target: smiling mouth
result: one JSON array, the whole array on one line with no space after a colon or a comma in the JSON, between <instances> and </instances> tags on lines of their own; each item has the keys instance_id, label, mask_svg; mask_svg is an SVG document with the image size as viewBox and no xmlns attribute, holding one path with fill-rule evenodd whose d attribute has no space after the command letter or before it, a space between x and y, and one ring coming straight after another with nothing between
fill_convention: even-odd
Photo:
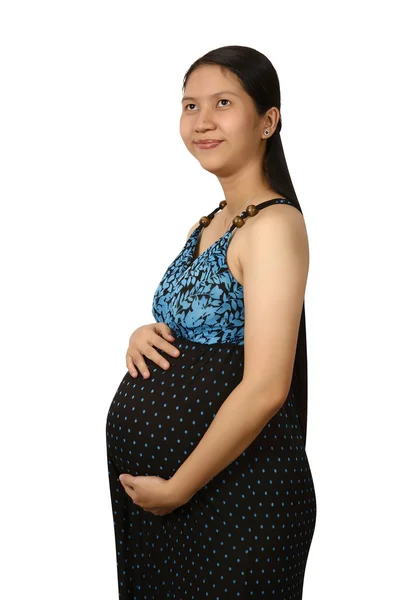
<instances>
[{"instance_id":1,"label":"smiling mouth","mask_svg":"<svg viewBox=\"0 0 400 600\"><path fill-rule=\"evenodd\" d=\"M195 142L196 145L201 149L210 149L215 148L221 144L223 140L213 140L215 141L199 142Z\"/></svg>"},{"instance_id":2,"label":"smiling mouth","mask_svg":"<svg viewBox=\"0 0 400 600\"><path fill-rule=\"evenodd\" d=\"M223 140L213 139L206 139L202 140L198 140L194 142L197 143L204 144L211 143L215 143L220 142Z\"/></svg>"}]
</instances>

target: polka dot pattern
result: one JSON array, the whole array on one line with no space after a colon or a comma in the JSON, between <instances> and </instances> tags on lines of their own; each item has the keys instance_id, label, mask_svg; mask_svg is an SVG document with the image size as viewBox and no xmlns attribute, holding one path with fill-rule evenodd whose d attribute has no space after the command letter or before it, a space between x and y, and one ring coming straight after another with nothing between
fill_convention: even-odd
<instances>
[{"instance_id":1,"label":"polka dot pattern","mask_svg":"<svg viewBox=\"0 0 400 600\"><path fill-rule=\"evenodd\" d=\"M242 379L244 360L243 329L236 325L224 330L223 341L216 341L222 328L215 322L213 341L205 340L204 330L190 319L190 310L177 322L177 302L174 307L176 345L181 354L174 358L158 350L172 365L166 370L148 361L151 377L146 379L125 374L108 409L106 428L108 470L115 536L119 594L120 600L214 600L231 598L254 599L301 600L306 563L316 523L316 499L312 476L305 448L305 438L296 400L295 376L285 403L244 452L193 496L189 502L165 516L152 515L134 504L118 480L119 474L148 475L170 478L196 447L224 401ZM186 292L195 295L197 282L204 288L204 281L190 275L190 258L194 250L195 234L169 268L156 293L153 308L163 312L163 321L172 324L167 309L168 303L157 300L167 278L175 271L175 284L169 292L172 303L174 294L182 295L183 278ZM218 260L213 260L215 250L227 247L229 236L225 236L209 253L203 253L195 263L196 271L203 260L210 274L213 263L216 270L213 277L218 276ZM232 274L231 295L237 290Z\"/></svg>"}]
</instances>

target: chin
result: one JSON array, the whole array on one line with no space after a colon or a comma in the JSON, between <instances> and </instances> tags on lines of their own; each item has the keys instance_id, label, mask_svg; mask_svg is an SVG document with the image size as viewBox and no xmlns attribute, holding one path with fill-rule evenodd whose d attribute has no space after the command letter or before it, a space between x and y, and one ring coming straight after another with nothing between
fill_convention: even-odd
<instances>
[{"instance_id":1,"label":"chin","mask_svg":"<svg viewBox=\"0 0 400 600\"><path fill-rule=\"evenodd\" d=\"M208 164L206 161L204 163L200 162L201 167L205 170L215 175L219 176L223 176L224 174L225 168L224 164L211 164L211 160Z\"/></svg>"}]
</instances>

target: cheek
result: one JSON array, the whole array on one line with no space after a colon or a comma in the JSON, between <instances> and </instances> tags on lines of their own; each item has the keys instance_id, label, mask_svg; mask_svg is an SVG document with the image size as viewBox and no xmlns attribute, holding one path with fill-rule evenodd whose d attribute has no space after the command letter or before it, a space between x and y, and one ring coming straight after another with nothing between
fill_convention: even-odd
<instances>
[{"instance_id":1,"label":"cheek","mask_svg":"<svg viewBox=\"0 0 400 600\"><path fill-rule=\"evenodd\" d=\"M256 132L251 129L251 125L248 120L245 120L241 122L236 122L234 129L232 129L232 139L235 146L239 152L244 152L246 153L253 150L257 145L257 136Z\"/></svg>"},{"instance_id":2,"label":"cheek","mask_svg":"<svg viewBox=\"0 0 400 600\"><path fill-rule=\"evenodd\" d=\"M216 124L218 132L221 136L223 138L235 145L237 144L242 145L244 140L249 136L249 123L245 119L241 119L231 113L222 115Z\"/></svg>"},{"instance_id":3,"label":"cheek","mask_svg":"<svg viewBox=\"0 0 400 600\"><path fill-rule=\"evenodd\" d=\"M249 121L245 119L235 119L235 121L231 123L232 133L237 139L245 139L246 137L250 137L251 133L251 131L249 125Z\"/></svg>"},{"instance_id":4,"label":"cheek","mask_svg":"<svg viewBox=\"0 0 400 600\"><path fill-rule=\"evenodd\" d=\"M192 142L193 137L193 133L192 129L188 123L181 119L180 123L180 127L179 129L181 137L187 149L193 154L194 154L194 150Z\"/></svg>"},{"instance_id":5,"label":"cheek","mask_svg":"<svg viewBox=\"0 0 400 600\"><path fill-rule=\"evenodd\" d=\"M191 133L190 126L186 119L182 118L180 120L180 127L179 125L180 134L184 142L187 143L187 142L190 138Z\"/></svg>"}]
</instances>

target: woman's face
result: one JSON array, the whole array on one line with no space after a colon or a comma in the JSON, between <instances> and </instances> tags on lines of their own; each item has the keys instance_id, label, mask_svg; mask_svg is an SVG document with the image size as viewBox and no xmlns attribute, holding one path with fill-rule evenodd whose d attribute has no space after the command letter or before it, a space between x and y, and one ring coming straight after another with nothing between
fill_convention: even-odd
<instances>
[{"instance_id":1,"label":"woman's face","mask_svg":"<svg viewBox=\"0 0 400 600\"><path fill-rule=\"evenodd\" d=\"M180 121L180 134L189 152L198 159L203 168L219 176L227 176L236 172L251 161L261 162L265 147L262 137L266 119L258 115L251 97L244 91L235 75L228 70L222 71L220 67L215 65L203 65L191 73L187 81L182 102L182 111ZM201 149L195 141L209 139L224 140L213 149Z\"/></svg>"}]
</instances>

